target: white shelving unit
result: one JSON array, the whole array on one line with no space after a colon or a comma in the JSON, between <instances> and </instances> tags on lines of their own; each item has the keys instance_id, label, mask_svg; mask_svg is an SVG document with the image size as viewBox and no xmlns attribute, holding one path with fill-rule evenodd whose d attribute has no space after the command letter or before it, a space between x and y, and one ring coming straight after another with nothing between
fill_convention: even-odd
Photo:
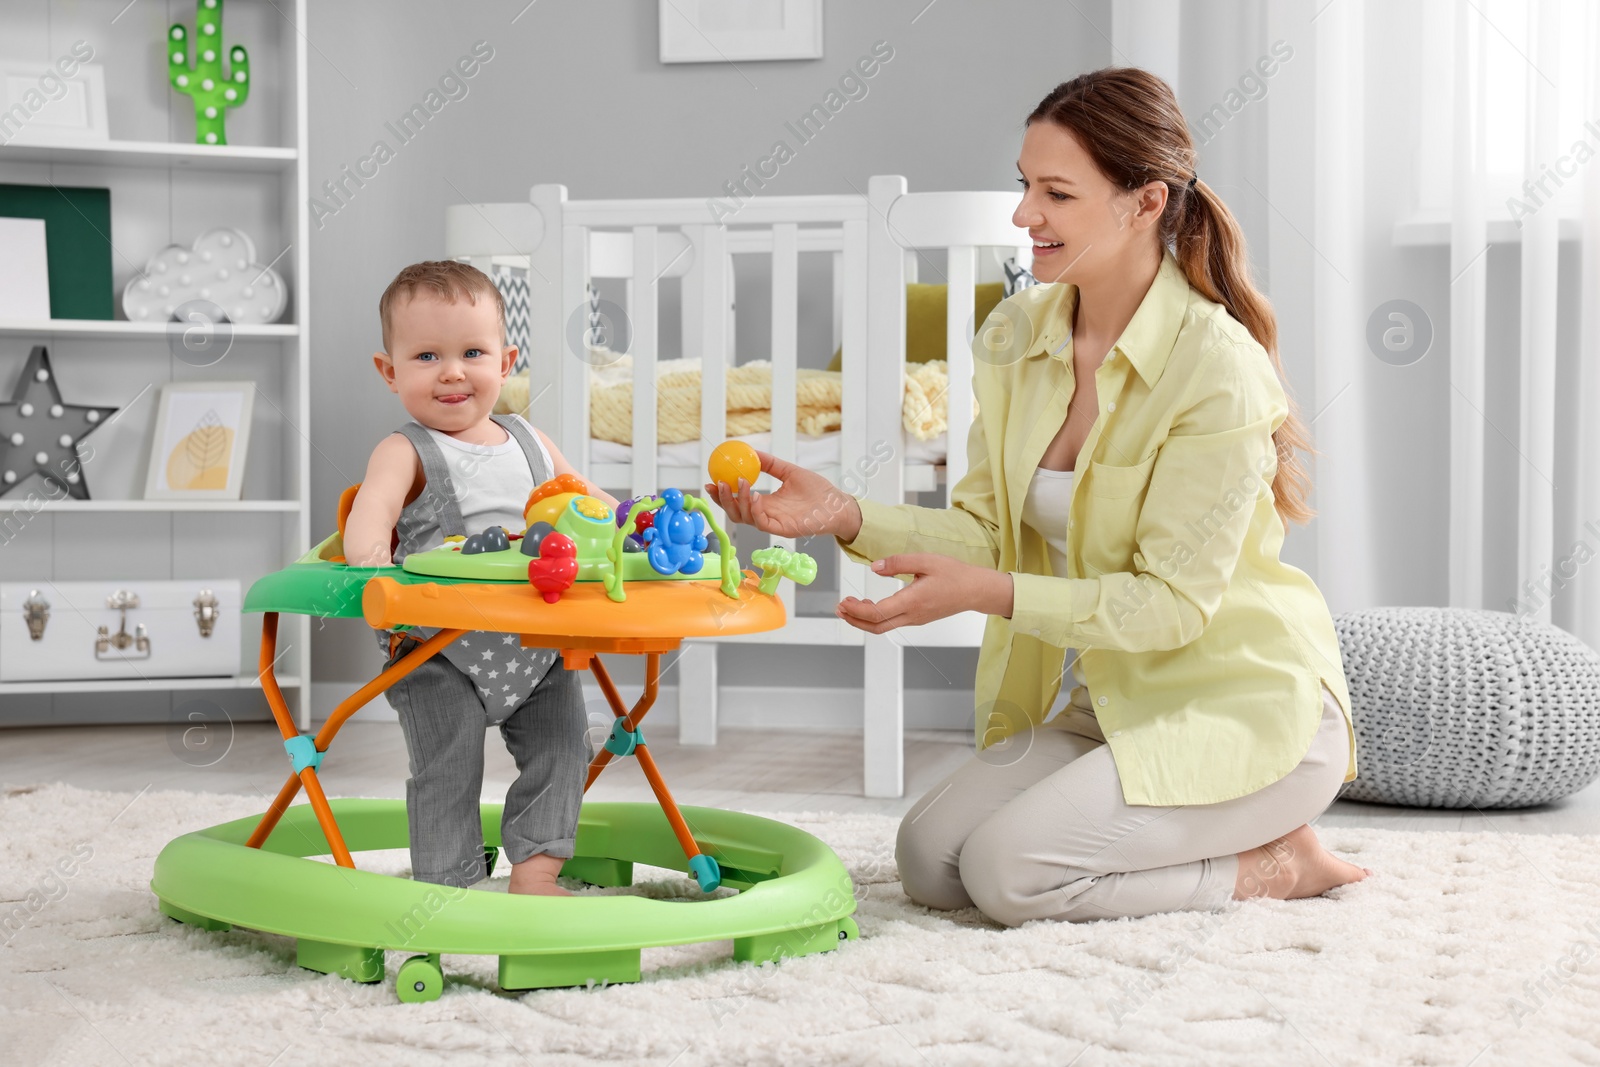
<instances>
[{"instance_id":1,"label":"white shelving unit","mask_svg":"<svg viewBox=\"0 0 1600 1067\"><path fill-rule=\"evenodd\" d=\"M38 503L39 511L64 512L161 512L179 513L196 512L288 512L301 510L302 502L298 500L246 500L232 501L214 500L192 501L156 500L45 500Z\"/></svg>"},{"instance_id":2,"label":"white shelving unit","mask_svg":"<svg viewBox=\"0 0 1600 1067\"><path fill-rule=\"evenodd\" d=\"M59 319L29 320L0 319L0 336L94 337L139 339L166 338L169 324L118 320L63 320ZM275 323L264 325L245 325L232 327L234 340L292 339L299 336L299 326ZM0 146L0 168L10 161L8 150Z\"/></svg>"},{"instance_id":3,"label":"white shelving unit","mask_svg":"<svg viewBox=\"0 0 1600 1067\"><path fill-rule=\"evenodd\" d=\"M298 149L228 145L211 146L177 143L111 140L100 144L48 146L19 145L6 147L7 158L13 161L137 167L193 167L199 170L245 171L279 170L291 174L300 156Z\"/></svg>"},{"instance_id":4,"label":"white shelving unit","mask_svg":"<svg viewBox=\"0 0 1600 1067\"><path fill-rule=\"evenodd\" d=\"M101 680L18 682L5 683L3 693L16 695L69 693L108 694L147 690L159 692L174 692L194 690L239 689L255 689L260 685L259 676L252 674L233 678L211 677L158 679L148 683L141 680L121 681L105 681ZM299 678L278 674L277 681L286 693L292 687L299 689Z\"/></svg>"},{"instance_id":5,"label":"white shelving unit","mask_svg":"<svg viewBox=\"0 0 1600 1067\"><path fill-rule=\"evenodd\" d=\"M120 291L162 246L185 243L216 226L237 226L255 240L258 260L283 274L291 295L288 312L278 324L234 327L226 356L209 366L194 366L172 350L167 324L79 320L0 320L0 396L8 397L32 345L46 344L64 400L122 409L85 440L93 450L83 467L92 500L49 499L42 482L31 478L0 498L0 573L7 581L237 578L242 587L298 558L310 543L310 388L307 56L307 0L225 0L221 43L249 49L252 86L247 103L227 113L228 146L196 145L192 102L169 88L163 43L172 20L194 25L195 4L129 5L126 0L11 0L0 14L6 57L52 62L83 40L105 70L111 141L71 146L0 145L0 183L110 188L114 301L120 316ZM257 386L241 501L142 500L160 385L168 381L250 379ZM241 675L230 677L0 683L0 724L173 721L184 704L203 695L233 717L266 714L258 677L260 614L242 617ZM309 728L312 619L290 615L280 619L275 674L302 730Z\"/></svg>"}]
</instances>

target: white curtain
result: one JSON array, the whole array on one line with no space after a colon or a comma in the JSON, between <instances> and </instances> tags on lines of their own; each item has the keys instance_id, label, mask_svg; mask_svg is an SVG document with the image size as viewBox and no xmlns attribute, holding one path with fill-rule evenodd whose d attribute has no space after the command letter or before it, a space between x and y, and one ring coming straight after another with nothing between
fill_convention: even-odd
<instances>
[{"instance_id":1,"label":"white curtain","mask_svg":"<svg viewBox=\"0 0 1600 1067\"><path fill-rule=\"evenodd\" d=\"M1173 83L1199 147L1198 172L1227 202L1247 230L1256 277L1275 305L1288 384L1315 436L1313 523L1290 529L1284 557L1314 575L1335 612L1381 605L1440 605L1497 610L1555 623L1600 648L1600 304L1600 5L1579 0L1248 0L1180 6L1161 0L1131 0L1114 5L1110 63L1144 65Z\"/></svg>"}]
</instances>

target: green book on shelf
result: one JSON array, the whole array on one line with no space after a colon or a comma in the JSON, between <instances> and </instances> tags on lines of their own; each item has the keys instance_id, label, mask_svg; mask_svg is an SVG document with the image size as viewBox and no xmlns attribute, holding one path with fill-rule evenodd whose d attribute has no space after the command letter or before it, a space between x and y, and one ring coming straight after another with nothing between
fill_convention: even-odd
<instances>
[{"instance_id":1,"label":"green book on shelf","mask_svg":"<svg viewBox=\"0 0 1600 1067\"><path fill-rule=\"evenodd\" d=\"M111 320L114 316L110 211L110 189L102 188L0 184L0 217L32 218L45 220L51 317L55 319L84 319Z\"/></svg>"}]
</instances>

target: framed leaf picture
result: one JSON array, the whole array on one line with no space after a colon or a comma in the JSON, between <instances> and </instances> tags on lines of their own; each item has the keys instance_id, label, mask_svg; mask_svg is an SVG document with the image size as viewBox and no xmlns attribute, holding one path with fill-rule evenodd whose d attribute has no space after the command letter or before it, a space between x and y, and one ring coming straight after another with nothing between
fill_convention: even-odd
<instances>
[{"instance_id":1,"label":"framed leaf picture","mask_svg":"<svg viewBox=\"0 0 1600 1067\"><path fill-rule=\"evenodd\" d=\"M255 385L249 381L169 382L161 390L145 490L146 499L240 500Z\"/></svg>"}]
</instances>

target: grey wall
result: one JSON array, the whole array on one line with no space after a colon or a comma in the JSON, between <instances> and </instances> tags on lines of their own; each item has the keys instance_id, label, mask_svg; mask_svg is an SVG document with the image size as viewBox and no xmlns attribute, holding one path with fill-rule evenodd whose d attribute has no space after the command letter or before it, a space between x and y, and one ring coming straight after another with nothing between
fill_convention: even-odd
<instances>
[{"instance_id":1,"label":"grey wall","mask_svg":"<svg viewBox=\"0 0 1600 1067\"><path fill-rule=\"evenodd\" d=\"M895 53L854 99L767 184L773 194L848 193L874 173L904 173L915 190L1009 188L1024 116L1059 81L1110 62L1110 5L1104 0L997 4L960 0L826 3L823 60L663 66L658 60L656 4L647 0L462 4L362 2L314 3L309 23L312 186L339 179L383 139L395 152L361 188L347 181L345 203L313 225L310 310L317 389L312 399L312 530L330 530L339 491L360 479L377 439L406 420L398 401L378 381L369 356L378 345L377 297L400 266L442 254L444 207L455 202L521 200L534 182L563 182L573 198L719 195L723 183L768 154L789 121L810 110L877 41L887 41ZM861 685L859 649L724 647L721 679L728 685ZM313 671L317 682L358 682L370 676L375 651L369 633L355 623L322 629ZM494 55L409 143L387 129L481 40ZM976 650L928 650L906 653L907 681L913 688L971 687Z\"/></svg>"}]
</instances>

